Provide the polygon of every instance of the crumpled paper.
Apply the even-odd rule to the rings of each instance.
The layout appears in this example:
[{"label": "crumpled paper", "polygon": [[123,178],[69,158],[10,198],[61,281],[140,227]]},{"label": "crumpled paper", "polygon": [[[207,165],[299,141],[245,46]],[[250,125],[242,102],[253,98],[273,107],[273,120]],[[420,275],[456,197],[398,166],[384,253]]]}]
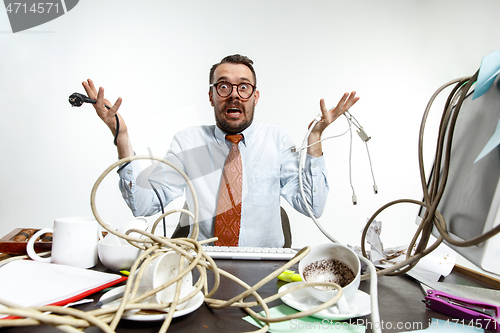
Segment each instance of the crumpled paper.
[{"label": "crumpled paper", "polygon": [[[371,224],[366,235],[366,240],[370,246],[370,250],[368,254],[369,259],[376,267],[383,268],[390,267],[405,260],[408,249],[408,245],[403,245],[384,249],[381,238],[382,228],[382,222],[374,220]],[[456,252],[442,242],[435,250],[420,260],[416,266],[412,268],[412,271],[433,281],[438,281],[440,277],[449,275],[455,264],[456,260]],[[349,247],[359,254],[361,253],[360,247]],[[436,239],[432,235],[429,244],[432,244]]]}]

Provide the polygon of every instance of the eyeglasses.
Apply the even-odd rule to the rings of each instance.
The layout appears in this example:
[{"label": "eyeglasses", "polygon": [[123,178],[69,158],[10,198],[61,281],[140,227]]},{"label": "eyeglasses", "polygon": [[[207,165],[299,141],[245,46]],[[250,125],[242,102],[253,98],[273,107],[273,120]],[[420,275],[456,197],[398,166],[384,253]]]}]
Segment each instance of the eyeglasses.
[{"label": "eyeglasses", "polygon": [[251,97],[254,91],[256,86],[249,83],[244,82],[239,84],[233,84],[229,82],[225,81],[220,81],[209,86],[211,87],[215,87],[217,93],[220,97],[225,98],[231,95],[233,90],[233,86],[237,86],[237,92],[239,96],[243,99],[247,99]]}]

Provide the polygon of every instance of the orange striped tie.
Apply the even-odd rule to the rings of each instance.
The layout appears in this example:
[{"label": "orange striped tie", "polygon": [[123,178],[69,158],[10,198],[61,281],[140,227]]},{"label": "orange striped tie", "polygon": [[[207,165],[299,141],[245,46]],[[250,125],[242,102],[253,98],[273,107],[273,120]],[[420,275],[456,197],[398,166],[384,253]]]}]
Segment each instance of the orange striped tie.
[{"label": "orange striped tie", "polygon": [[215,222],[215,236],[219,238],[214,244],[218,246],[238,246],[241,218],[242,186],[242,162],[240,152],[237,146],[244,136],[240,134],[226,135],[226,139],[232,143],[230,151],[226,159],[220,186],[217,208],[217,214]]}]

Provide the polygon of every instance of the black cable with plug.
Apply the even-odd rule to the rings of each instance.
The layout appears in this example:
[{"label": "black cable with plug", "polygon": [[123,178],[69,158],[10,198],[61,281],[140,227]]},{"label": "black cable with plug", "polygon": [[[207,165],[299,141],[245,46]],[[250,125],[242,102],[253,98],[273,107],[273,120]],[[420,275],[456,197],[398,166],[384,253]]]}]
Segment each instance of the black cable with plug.
[{"label": "black cable with plug", "polygon": [[[84,103],[88,103],[95,104],[96,100],[90,98],[80,93],[73,93],[73,94],[69,96],[69,102],[72,106],[76,107],[80,107]],[[115,146],[117,145],[117,141],[120,125],[119,120],[117,114],[115,114],[116,124],[116,131],[115,136],[113,141]],[[112,108],[111,107],[105,104],[104,105],[108,110]]]},{"label": "black cable with plug", "polygon": [[[72,106],[76,107],[80,107],[84,103],[88,103],[95,104],[97,101],[88,97],[83,94],[76,92],[69,96],[69,102]],[[115,147],[117,144],[117,139],[120,127],[119,119],[116,113],[115,115],[116,123],[116,131],[114,139]],[[155,187],[151,184],[154,191],[159,200],[162,212],[164,213],[163,203],[159,194]],[[164,237],[166,237],[166,222],[164,217],[163,219]],[[118,171],[119,171],[131,162],[129,162],[121,166]],[[105,104],[104,105],[108,110],[112,108]]]}]

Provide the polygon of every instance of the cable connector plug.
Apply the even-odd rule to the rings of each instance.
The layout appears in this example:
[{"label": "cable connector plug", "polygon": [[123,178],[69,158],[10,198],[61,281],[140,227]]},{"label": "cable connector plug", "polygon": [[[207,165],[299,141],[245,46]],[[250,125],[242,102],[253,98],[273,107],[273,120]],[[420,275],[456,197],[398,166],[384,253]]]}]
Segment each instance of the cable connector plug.
[{"label": "cable connector plug", "polygon": [[371,138],[371,137],[367,135],[363,128],[361,127],[357,132],[360,138],[365,142],[369,141]]},{"label": "cable connector plug", "polygon": [[377,194],[378,194],[378,187],[375,183],[373,186],[374,193]]},{"label": "cable connector plug", "polygon": [[352,199],[353,205],[357,205],[357,197],[354,193],[352,196]]}]

